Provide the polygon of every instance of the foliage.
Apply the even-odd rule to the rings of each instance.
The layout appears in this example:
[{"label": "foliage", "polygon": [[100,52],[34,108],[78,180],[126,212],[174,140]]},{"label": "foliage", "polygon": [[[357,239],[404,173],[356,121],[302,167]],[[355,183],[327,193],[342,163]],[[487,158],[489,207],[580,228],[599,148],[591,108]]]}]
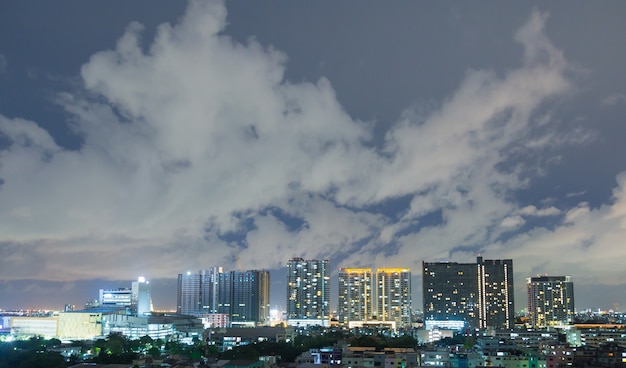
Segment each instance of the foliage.
[{"label": "foliage", "polygon": [[299,335],[294,338],[294,346],[298,347],[306,351],[310,349],[317,349],[334,345],[338,340],[337,336],[325,335],[309,336],[303,335]]},{"label": "foliage", "polygon": [[97,355],[89,361],[96,363],[115,364],[132,363],[132,360],[138,358],[138,342],[131,341],[126,337],[120,334],[112,333],[105,340],[101,339],[97,340],[94,344]]},{"label": "foliage", "polygon": [[402,336],[395,338],[391,339],[387,339],[386,344],[387,342],[387,347],[396,348],[415,348],[417,344],[417,340],[411,336],[409,335],[402,335]]},{"label": "foliage", "polygon": [[155,346],[148,349],[147,354],[156,359],[157,358],[161,355],[160,349],[159,348]]},{"label": "foliage", "polygon": [[445,338],[439,341],[436,345],[441,346],[462,345],[469,345],[473,346],[473,339],[469,339],[465,336],[461,334],[455,334],[452,338],[448,337]]},{"label": "foliage", "polygon": [[380,350],[387,346],[386,339],[384,336],[380,335],[376,336],[366,335],[362,335],[360,336],[354,336],[349,339],[350,346],[361,347],[373,347],[377,349],[375,350]]},{"label": "foliage", "polygon": [[52,347],[60,344],[60,341],[56,339],[46,340],[40,337],[34,337],[30,339],[22,341],[16,341],[8,343],[0,343],[0,368],[63,368],[67,366],[62,355],[57,352],[50,352],[46,351],[46,347]]}]

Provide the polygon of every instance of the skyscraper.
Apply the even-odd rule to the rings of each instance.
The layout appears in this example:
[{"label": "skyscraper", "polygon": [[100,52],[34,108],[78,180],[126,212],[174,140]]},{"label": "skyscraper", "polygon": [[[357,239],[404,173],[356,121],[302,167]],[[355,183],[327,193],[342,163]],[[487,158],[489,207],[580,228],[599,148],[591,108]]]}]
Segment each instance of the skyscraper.
[{"label": "skyscraper", "polygon": [[235,271],[223,272],[222,267],[215,267],[209,270],[204,270],[197,273],[178,274],[178,313],[196,315],[198,316],[215,313],[228,315],[232,324],[245,324],[250,325],[265,324],[269,318],[269,285],[270,277],[268,271],[260,271],[254,270],[242,272]]},{"label": "skyscraper", "polygon": [[202,270],[195,273],[188,272],[185,274],[178,274],[177,311],[178,314],[182,314],[195,315],[199,316],[205,314],[218,313],[218,278],[222,271],[222,267],[215,267],[208,270]]},{"label": "skyscraper", "polygon": [[374,291],[372,287],[373,277],[371,268],[341,268],[339,275],[339,319],[341,323],[348,324],[352,321],[367,321],[372,320],[374,307],[372,298]]},{"label": "skyscraper", "polygon": [[481,257],[477,257],[477,261],[479,268],[479,319],[481,328],[490,326],[509,329],[514,327],[514,300],[513,269],[512,260],[485,260]]},{"label": "skyscraper", "polygon": [[437,324],[441,326],[452,326],[459,327],[466,323],[473,327],[486,328],[484,327],[511,328],[514,324],[514,302],[513,269],[512,260],[485,260],[481,257],[477,257],[477,263],[467,263],[445,262],[433,263],[423,262],[423,287],[424,319],[427,324]]},{"label": "skyscraper", "polygon": [[152,310],[151,288],[149,282],[143,277],[139,277],[138,281],[132,282],[131,287],[131,292],[132,306],[133,312],[140,316],[143,315],[150,314]]},{"label": "skyscraper", "polygon": [[570,279],[570,276],[540,276],[527,279],[528,299],[528,309],[533,327],[545,327],[558,325],[571,324],[574,322],[574,292],[573,283]]},{"label": "skyscraper", "polygon": [[329,278],[329,260],[305,260],[301,258],[294,258],[288,261],[287,288],[287,315],[288,323],[293,324],[312,324],[327,325],[329,322],[329,301],[330,297]]},{"label": "skyscraper", "polygon": [[478,326],[478,275],[477,264],[443,263],[431,263],[423,262],[423,287],[424,319],[427,324],[435,322],[442,327],[462,327],[467,323],[472,326]]},{"label": "skyscraper", "polygon": [[398,327],[408,327],[411,323],[411,273],[409,268],[379,268],[376,273],[377,287],[377,291],[376,295],[377,301],[377,317],[379,321],[394,321]]},{"label": "skyscraper", "polygon": [[243,272],[233,271],[221,274],[219,280],[219,298],[220,300],[218,309],[220,313],[225,313],[230,315],[231,324],[236,325],[261,325],[269,322],[269,291],[270,277],[268,271],[251,270]]}]

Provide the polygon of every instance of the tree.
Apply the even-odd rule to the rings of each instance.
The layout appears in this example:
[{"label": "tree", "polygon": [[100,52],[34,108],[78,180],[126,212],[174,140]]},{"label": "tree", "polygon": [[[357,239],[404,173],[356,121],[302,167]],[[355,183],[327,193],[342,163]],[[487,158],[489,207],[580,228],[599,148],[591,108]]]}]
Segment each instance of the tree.
[{"label": "tree", "polygon": [[373,347],[377,349],[378,350],[383,347],[384,347],[385,344],[383,344],[380,338],[366,335],[362,335],[358,337],[354,337],[350,340],[350,344],[351,346],[362,347]]},{"label": "tree", "polygon": [[417,341],[412,336],[408,335],[405,335],[392,339],[387,342],[388,347],[401,348],[413,348],[417,345]]},{"label": "tree", "polygon": [[140,338],[139,341],[141,347],[146,350],[150,348],[154,345],[154,340],[149,336],[147,335]]},{"label": "tree", "polygon": [[63,357],[60,353],[56,352],[49,352],[41,353],[31,352],[30,356],[28,356],[25,360],[21,361],[17,367],[22,368],[62,368],[66,367],[65,361]]},{"label": "tree", "polygon": [[61,341],[61,340],[54,338],[52,338],[44,342],[44,344],[47,348],[48,347],[60,346],[62,342]]},{"label": "tree", "polygon": [[156,358],[160,357],[161,353],[160,349],[158,347],[154,346],[150,348],[149,347],[148,351],[147,351],[150,356],[156,359]]}]

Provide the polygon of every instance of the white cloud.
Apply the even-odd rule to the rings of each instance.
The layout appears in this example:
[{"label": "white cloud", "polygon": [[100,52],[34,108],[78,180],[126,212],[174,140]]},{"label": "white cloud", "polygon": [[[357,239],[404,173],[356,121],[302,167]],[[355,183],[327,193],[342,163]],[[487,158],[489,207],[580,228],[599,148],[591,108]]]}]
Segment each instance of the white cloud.
[{"label": "white cloud", "polygon": [[620,93],[616,93],[606,97],[602,100],[602,104],[611,106],[626,102],[626,94]]},{"label": "white cloud", "polygon": [[534,216],[538,217],[551,216],[555,216],[561,214],[561,211],[553,206],[540,209],[533,205],[529,205],[520,209],[518,213],[524,216]]},{"label": "white cloud", "polygon": [[[521,141],[530,143],[519,148],[539,153],[545,148],[572,142],[553,132],[531,140],[532,117],[538,107],[571,89],[563,56],[542,33],[546,16],[535,12],[516,37],[525,49],[523,64],[501,75],[489,70],[468,70],[458,89],[435,110],[423,115],[408,108],[388,133],[379,151],[370,144],[374,127],[350,117],[339,103],[329,80],[295,83],[284,80],[287,55],[253,41],[242,45],[221,34],[226,24],[226,9],[218,3],[193,2],[179,25],[162,25],[147,52],[141,46],[141,25],[131,24],[114,49],[94,54],[81,70],[85,91],[59,95],[59,102],[73,117],[72,124],[85,141],[78,151],[62,149],[37,123],[0,117],[0,132],[13,142],[0,156],[1,191],[0,228],[4,243],[0,244],[0,275],[5,279],[43,276],[65,279],[103,276],[129,278],[142,271],[149,277],[171,277],[183,270],[233,264],[233,248],[244,268],[276,268],[293,256],[345,257],[348,264],[419,267],[419,260],[466,259],[471,248],[491,245],[493,258],[527,247],[516,243],[498,244],[495,239],[524,223],[522,216],[554,216],[561,213],[556,207],[519,209],[508,193],[526,186],[529,179],[516,169],[505,172],[497,168],[512,157],[508,147]],[[372,206],[407,195],[413,196],[410,206],[397,222],[383,213],[373,213]],[[294,231],[266,207],[277,206],[306,225]],[[242,238],[245,246],[226,240],[229,232],[240,231],[247,220],[255,225]],[[591,213],[567,214],[570,229]],[[441,214],[441,223],[422,222],[424,215]]]},{"label": "white cloud", "polygon": [[578,206],[567,211],[565,218],[565,223],[574,223],[576,219],[581,218],[579,217],[586,216],[590,211],[589,206],[587,202],[583,202],[578,205]]},{"label": "white cloud", "polygon": [[[616,245],[621,244],[626,236],[626,172],[617,176],[617,186],[614,191],[614,202],[593,210],[586,203],[582,203],[567,212],[566,217],[562,224],[553,229],[537,228],[530,232],[518,235],[505,243],[493,243],[489,250],[502,252],[516,260],[517,273],[529,275],[539,272],[548,272],[553,275],[572,275],[574,283],[579,285],[600,284],[614,285],[623,283],[626,273],[622,265],[626,252],[626,247]],[[542,260],[542,269],[535,270],[534,267],[538,264],[537,260]]]},{"label": "white cloud", "polygon": [[520,216],[511,216],[504,219],[503,219],[500,225],[505,228],[509,228],[512,229],[517,228],[524,225],[525,224],[525,220]]}]

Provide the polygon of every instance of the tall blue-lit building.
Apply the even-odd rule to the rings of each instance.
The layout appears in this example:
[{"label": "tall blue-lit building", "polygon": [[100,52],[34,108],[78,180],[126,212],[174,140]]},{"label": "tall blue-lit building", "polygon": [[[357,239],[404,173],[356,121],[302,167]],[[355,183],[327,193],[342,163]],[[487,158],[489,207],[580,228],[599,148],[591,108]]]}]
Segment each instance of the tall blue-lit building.
[{"label": "tall blue-lit building", "polygon": [[194,315],[199,316],[201,315],[218,313],[218,277],[223,272],[221,267],[214,267],[207,270],[201,270],[196,273],[189,272],[178,275],[177,310],[177,314]]},{"label": "tall blue-lit building", "polygon": [[270,296],[269,290],[270,276],[268,271],[253,270],[242,272],[237,271],[223,272],[222,267],[214,267],[213,269],[200,271],[196,273],[179,274],[178,301],[178,313],[200,316],[211,314],[228,314],[231,325],[246,325],[250,326],[266,324],[269,320]]},{"label": "tall blue-lit building", "polygon": [[269,293],[270,277],[268,271],[249,270],[244,272],[240,271],[233,271],[220,274],[218,280],[218,313],[228,314],[230,317],[230,323],[234,326],[240,325],[245,326],[263,325],[269,322]]}]

